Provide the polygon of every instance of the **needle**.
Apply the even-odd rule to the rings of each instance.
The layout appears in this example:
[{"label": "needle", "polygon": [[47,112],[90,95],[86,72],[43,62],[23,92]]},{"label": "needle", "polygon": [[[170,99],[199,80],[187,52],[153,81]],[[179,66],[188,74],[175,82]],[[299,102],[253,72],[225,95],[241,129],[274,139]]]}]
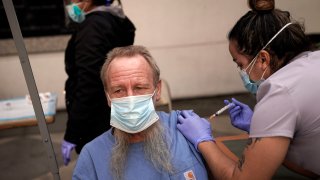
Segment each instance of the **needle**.
[{"label": "needle", "polygon": [[219,115],[226,110],[231,106],[231,103],[227,105],[222,108],[212,115],[211,115],[209,119],[211,120],[215,117]]}]

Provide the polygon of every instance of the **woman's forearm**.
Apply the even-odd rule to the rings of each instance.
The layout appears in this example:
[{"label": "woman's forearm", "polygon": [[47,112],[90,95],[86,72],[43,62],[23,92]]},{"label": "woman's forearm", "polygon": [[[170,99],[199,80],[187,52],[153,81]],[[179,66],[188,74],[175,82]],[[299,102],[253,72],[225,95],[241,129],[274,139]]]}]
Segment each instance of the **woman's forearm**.
[{"label": "woman's forearm", "polygon": [[232,179],[234,173],[236,168],[237,164],[236,162],[232,160],[223,153],[213,141],[207,141],[199,143],[198,148],[200,152],[201,152],[207,163],[213,175],[216,179]]}]

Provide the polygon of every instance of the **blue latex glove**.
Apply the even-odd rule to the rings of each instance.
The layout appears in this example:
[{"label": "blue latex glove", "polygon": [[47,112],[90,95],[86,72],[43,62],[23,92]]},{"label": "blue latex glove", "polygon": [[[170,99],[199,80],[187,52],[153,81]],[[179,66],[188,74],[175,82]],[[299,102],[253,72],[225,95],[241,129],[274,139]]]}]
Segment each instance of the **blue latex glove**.
[{"label": "blue latex glove", "polygon": [[76,146],[76,145],[67,141],[63,140],[62,144],[61,145],[61,150],[64,163],[64,165],[68,165],[69,161],[70,163],[71,158],[70,155],[71,157],[71,152]]},{"label": "blue latex glove", "polygon": [[200,142],[207,141],[214,141],[214,139],[212,134],[211,125],[209,121],[203,118],[201,118],[191,110],[182,110],[180,114],[179,116],[178,114],[178,122],[177,127],[184,136],[195,146],[196,150],[198,150],[198,145]]},{"label": "blue latex glove", "polygon": [[245,131],[249,133],[250,129],[251,120],[253,115],[253,112],[248,105],[242,103],[233,98],[232,97],[232,102],[227,101],[229,100],[224,100],[224,102],[226,105],[230,103],[232,103],[230,107],[229,108],[229,113],[232,125],[235,127]]}]

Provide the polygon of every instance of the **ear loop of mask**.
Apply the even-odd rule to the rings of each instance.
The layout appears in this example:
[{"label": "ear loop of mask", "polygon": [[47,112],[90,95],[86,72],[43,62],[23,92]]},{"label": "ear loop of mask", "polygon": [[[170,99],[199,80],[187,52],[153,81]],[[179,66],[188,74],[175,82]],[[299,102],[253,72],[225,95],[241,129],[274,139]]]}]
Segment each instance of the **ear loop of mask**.
[{"label": "ear loop of mask", "polygon": [[[259,54],[259,53],[254,57],[254,58],[244,70],[245,71],[247,72],[247,69],[251,66],[250,70],[249,70],[248,74],[249,76],[251,72],[256,61]],[[262,50],[258,51],[260,52]]]},{"label": "ear loop of mask", "polygon": [[264,75],[266,72],[268,68],[268,66],[263,73],[260,79],[260,80],[264,79]]},{"label": "ear loop of mask", "polygon": [[[255,57],[249,64],[245,69],[246,73],[247,71],[247,69],[251,66],[250,70],[249,70],[248,74],[249,76],[253,68],[254,63],[255,63],[260,52],[261,51],[265,49],[280,33],[288,26],[292,24],[292,22],[290,22],[288,23],[279,30],[267,43],[258,53]],[[262,76],[263,77],[266,71],[267,70],[265,70]]]}]

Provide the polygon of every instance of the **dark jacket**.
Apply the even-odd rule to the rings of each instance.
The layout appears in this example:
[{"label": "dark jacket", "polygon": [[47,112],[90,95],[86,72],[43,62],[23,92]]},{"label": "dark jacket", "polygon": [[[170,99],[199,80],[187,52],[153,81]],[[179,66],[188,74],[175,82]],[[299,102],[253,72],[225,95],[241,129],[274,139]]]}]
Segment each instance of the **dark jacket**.
[{"label": "dark jacket", "polygon": [[133,45],[135,33],[135,28],[133,24],[127,17],[119,15],[113,12],[105,11],[95,11],[86,15],[86,20],[79,25],[69,41],[65,54],[65,68],[68,78],[65,85],[66,97],[66,106],[68,114],[68,118],[67,127],[64,138],[67,141],[76,144],[76,152],[79,153],[84,145],[110,128],[110,108],[107,103],[104,90],[100,76],[100,69],[105,61],[106,55],[110,50],[116,47],[122,46]]}]

